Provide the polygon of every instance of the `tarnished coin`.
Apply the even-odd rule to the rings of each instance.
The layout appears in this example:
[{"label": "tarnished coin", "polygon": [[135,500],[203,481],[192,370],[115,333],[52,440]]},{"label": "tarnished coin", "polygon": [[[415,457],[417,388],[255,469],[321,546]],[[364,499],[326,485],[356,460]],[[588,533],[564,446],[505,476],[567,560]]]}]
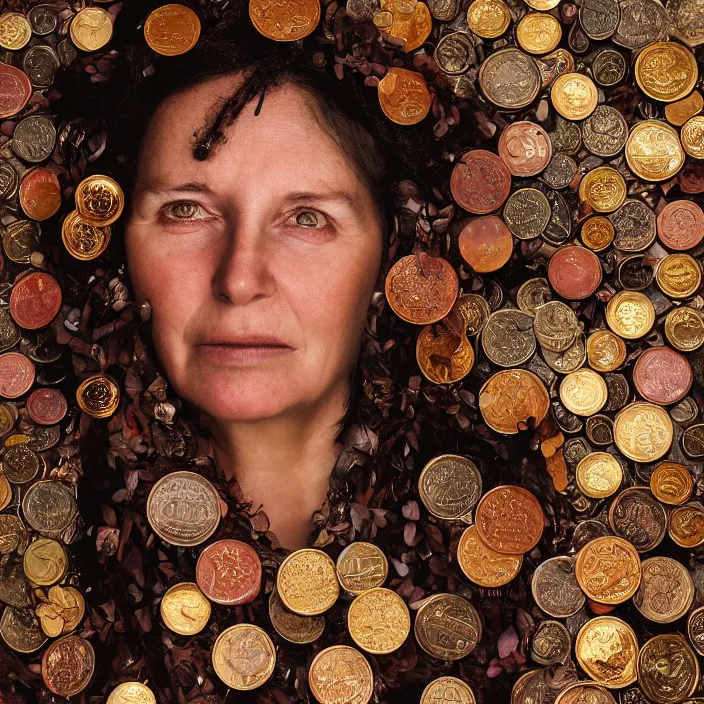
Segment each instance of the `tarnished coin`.
[{"label": "tarnished coin", "polygon": [[[406,125],[412,125],[421,122],[427,115],[430,109],[432,99],[423,76],[418,72],[392,66],[378,85],[378,97],[381,109],[388,118],[397,124]],[[314,2],[318,5],[318,0],[304,0]]]},{"label": "tarnished coin", "polygon": [[213,667],[217,675],[227,686],[240,691],[252,690],[264,684],[272,675],[276,661],[276,651],[273,643],[265,631],[256,625],[240,623],[223,630],[214,643],[211,656]]},{"label": "tarnished coin", "polygon": [[694,378],[691,366],[687,358],[683,355],[665,346],[647,348],[638,359],[633,370],[633,381],[637,391],[646,400],[657,404],[668,405],[681,401],[688,393]]},{"label": "tarnished coin", "polygon": [[489,588],[495,588],[506,584],[515,578],[521,568],[523,560],[522,554],[506,555],[493,550],[483,543],[480,539],[474,524],[465,529],[461,536],[457,551],[457,559],[462,571],[469,580],[481,586]]},{"label": "tarnished coin", "polygon": [[0,16],[0,47],[15,51],[23,48],[30,40],[32,32],[31,26],[24,14],[17,12],[3,12]]},{"label": "tarnished coin", "polygon": [[657,0],[625,0],[619,2],[620,12],[620,19],[612,41],[628,49],[638,49],[650,43],[666,39],[669,22],[664,6]]},{"label": "tarnished coin", "polygon": [[548,225],[551,215],[551,209],[549,201],[542,192],[534,188],[523,188],[514,192],[508,199],[503,209],[504,221],[514,235],[520,239],[530,239],[540,236]]},{"label": "tarnished coin", "polygon": [[[28,524],[36,531],[43,534],[59,534],[69,526],[75,518],[78,510],[75,498],[71,488],[57,480],[45,480],[34,483],[26,492],[22,501],[22,510]],[[6,452],[21,450],[31,451],[20,446]]]},{"label": "tarnished coin", "polygon": [[96,174],[83,179],[78,185],[75,193],[76,209],[82,221],[95,226],[104,227],[113,223],[121,216],[124,206],[124,195],[120,186],[115,180],[108,176]]},{"label": "tarnished coin", "polygon": [[7,447],[2,457],[2,470],[5,477],[13,484],[24,484],[35,479],[41,468],[41,462],[39,456],[30,449],[22,445]]},{"label": "tarnished coin", "polygon": [[622,206],[626,198],[627,189],[625,181],[622,175],[612,167],[601,166],[587,173],[579,184],[579,198],[588,203],[594,211],[601,213],[613,212]]},{"label": "tarnished coin", "polygon": [[593,452],[586,456],[578,463],[575,473],[575,480],[580,491],[585,495],[591,498],[600,499],[613,495],[619,488],[623,480],[623,470],[619,462],[610,452]]},{"label": "tarnished coin", "polygon": [[467,375],[471,370],[474,364],[475,358],[474,350],[463,329],[458,331],[441,322],[434,325],[426,325],[418,335],[416,346],[416,358],[421,371],[426,378],[437,384],[450,384],[458,381]]},{"label": "tarnished coin", "polygon": [[478,60],[468,32],[457,31],[444,35],[438,43],[433,53],[433,57],[438,67],[444,73],[451,76],[458,76],[467,72],[470,67],[475,65]]},{"label": "tarnished coin", "polygon": [[55,146],[57,134],[54,126],[49,118],[44,115],[32,115],[21,120],[16,126],[11,144],[13,152],[20,158],[29,163],[39,163],[49,158]]},{"label": "tarnished coin", "polygon": [[696,159],[704,159],[704,117],[699,115],[689,119],[681,128],[680,137],[685,152],[690,156]]},{"label": "tarnished coin", "polygon": [[17,281],[13,287],[10,299],[10,310],[13,320],[22,328],[32,330],[38,329],[46,326],[53,320],[61,308],[62,298],[61,288],[54,277],[44,272],[34,271],[27,274]]},{"label": "tarnished coin", "polygon": [[338,578],[343,589],[350,594],[357,595],[367,590],[383,586],[388,573],[388,563],[384,554],[376,545],[362,541],[355,541],[342,550],[337,560],[336,569]]},{"label": "tarnished coin", "polygon": [[637,339],[647,334],[653,326],[655,315],[653,304],[643,293],[631,291],[620,291],[609,300],[606,310],[606,321],[610,328],[619,336],[626,339]]},{"label": "tarnished coin", "polygon": [[25,214],[34,220],[43,221],[55,215],[61,205],[61,189],[57,176],[47,168],[39,166],[25,172],[19,186],[19,193],[20,203]]},{"label": "tarnished coin", "polygon": [[110,241],[112,228],[110,225],[104,226],[91,225],[83,220],[77,210],[72,210],[64,219],[62,223],[62,241],[67,251],[76,259],[87,261],[97,258],[106,250]]},{"label": "tarnished coin", "polygon": [[683,41],[689,46],[693,48],[701,45],[704,41],[704,20],[701,15],[701,5],[700,0],[671,0],[667,4],[667,9],[669,17],[671,21],[670,30],[676,37]]},{"label": "tarnished coin", "polygon": [[547,279],[539,277],[530,279],[523,283],[519,288],[516,295],[516,301],[519,308],[522,312],[534,318],[537,309],[552,300],[552,293]]},{"label": "tarnished coin", "polygon": [[414,635],[420,647],[430,655],[442,660],[451,661],[462,659],[471,653],[482,638],[482,624],[478,612],[468,600],[458,595],[440,593],[429,597],[416,612],[414,624]]},{"label": "tarnished coin", "polygon": [[20,69],[10,65],[3,63],[0,66],[0,118],[6,118],[17,114],[24,108],[32,94],[32,86],[26,74]]},{"label": "tarnished coin", "polygon": [[576,579],[587,597],[598,603],[605,604],[619,604],[629,599],[637,591],[641,578],[641,563],[638,553],[631,543],[621,538],[613,536],[605,536],[594,539],[581,548],[577,555],[575,567]]},{"label": "tarnished coin", "polygon": [[486,273],[498,270],[510,260],[513,250],[513,238],[510,231],[502,220],[494,214],[470,219],[460,233],[458,240],[459,249],[464,260],[478,273]]},{"label": "tarnished coin", "polygon": [[613,501],[609,510],[609,523],[614,534],[629,541],[639,552],[646,552],[654,548],[662,542],[667,530],[667,514],[661,503],[655,499],[646,487],[636,486],[623,490]]},{"label": "tarnished coin", "polygon": [[696,656],[683,636],[672,632],[655,636],[643,644],[638,656],[638,680],[641,689],[648,699],[656,704],[675,704],[683,701],[693,693],[699,681],[699,664]]},{"label": "tarnished coin", "polygon": [[164,5],[152,11],[147,18],[144,24],[144,36],[151,49],[160,54],[168,56],[173,56],[185,53],[195,46],[200,36],[201,25],[197,14],[189,8],[181,4],[172,3]]},{"label": "tarnished coin", "polygon": [[617,281],[620,286],[626,290],[641,291],[648,289],[653,282],[654,278],[654,268],[651,263],[652,259],[645,254],[634,254],[624,256],[619,262],[617,268]]},{"label": "tarnished coin", "polygon": [[[624,118],[615,108],[604,105],[598,105],[594,111],[582,124],[582,138],[585,146],[591,153],[604,158],[615,156],[625,145],[628,135],[628,127]],[[614,0],[591,0],[598,2],[603,2],[618,7]]]},{"label": "tarnished coin", "polygon": [[549,13],[535,12],[527,12],[520,20],[516,26],[516,40],[522,49],[532,54],[543,55],[552,51],[559,45],[562,35],[562,27],[558,19]]},{"label": "tarnished coin", "polygon": [[18,413],[15,404],[0,403],[0,438],[6,437],[12,430],[18,418]]},{"label": "tarnished coin", "polygon": [[574,559],[567,556],[558,556],[546,560],[540,563],[533,574],[531,584],[531,588],[534,600],[540,609],[554,618],[566,618],[578,612],[585,603],[585,597],[578,584],[574,572]]},{"label": "tarnished coin", "polygon": [[197,584],[190,582],[180,582],[167,590],[160,603],[160,614],[167,628],[172,631],[181,635],[195,635],[204,629],[211,615],[211,608],[210,603]]},{"label": "tarnished coin", "polygon": [[692,117],[701,113],[704,108],[704,99],[698,90],[694,90],[687,97],[668,104],[665,108],[665,114],[667,121],[675,126],[680,127],[688,120]]},{"label": "tarnished coin", "polygon": [[652,473],[650,481],[651,491],[656,498],[663,503],[671,505],[680,505],[688,501],[694,490],[694,484],[692,476],[688,468],[677,462],[666,461],[660,463]]},{"label": "tarnished coin", "polygon": [[26,404],[26,409],[31,419],[36,423],[40,425],[53,425],[61,421],[65,415],[67,410],[67,403],[65,397],[58,389],[44,388],[35,390],[27,399]]},{"label": "tarnished coin", "polygon": [[565,154],[559,152],[555,152],[547,166],[542,173],[541,177],[551,188],[556,189],[567,188],[573,180],[577,172],[577,164],[572,158]]},{"label": "tarnished coin", "polygon": [[697,292],[701,284],[702,274],[700,264],[691,256],[684,253],[672,253],[659,260],[655,272],[655,278],[659,287],[668,297],[677,299],[691,297]]},{"label": "tarnished coin", "polygon": [[455,702],[458,704],[476,704],[476,699],[470,686],[463,681],[457,678],[449,676],[442,676],[430,682],[426,687],[421,695],[420,704],[444,704],[447,702]]},{"label": "tarnished coin", "polygon": [[40,227],[38,223],[20,219],[8,224],[4,229],[3,234],[3,248],[6,256],[11,260],[17,263],[23,264],[27,264],[31,263],[31,254],[39,249]]},{"label": "tarnished coin", "polygon": [[584,335],[580,332],[573,345],[564,352],[556,353],[544,348],[541,350],[543,358],[550,368],[561,374],[569,374],[576,371],[582,367],[586,360],[586,347]]},{"label": "tarnished coin", "polygon": [[579,328],[576,316],[570,307],[559,301],[551,301],[536,309],[533,323],[535,336],[542,347],[552,352],[564,352],[572,346],[577,338],[579,332]]},{"label": "tarnished coin", "polygon": [[550,96],[553,106],[560,115],[569,120],[585,120],[596,108],[598,96],[596,87],[591,79],[583,74],[573,72],[560,75],[552,85]]},{"label": "tarnished coin", "polygon": [[471,31],[478,36],[487,39],[492,39],[498,37],[504,33],[509,26],[511,18],[509,10],[503,0],[474,0],[467,10],[467,23]]},{"label": "tarnished coin", "polygon": [[26,541],[26,531],[23,523],[17,516],[10,514],[0,514],[0,555],[6,555],[20,548]]},{"label": "tarnished coin", "polygon": [[675,129],[666,123],[655,119],[640,121],[632,126],[625,148],[626,159],[629,167],[636,176],[645,180],[657,182],[667,180],[676,174],[684,164],[685,154]]},{"label": "tarnished coin", "polygon": [[569,411],[581,416],[590,416],[600,411],[606,403],[608,392],[605,381],[598,373],[588,368],[583,368],[569,374],[560,382],[559,393],[561,402]]},{"label": "tarnished coin", "polygon": [[505,308],[491,314],[482,332],[482,346],[487,358],[495,364],[502,367],[513,367],[524,363],[534,354],[536,347],[536,340],[533,330],[533,319],[528,315],[518,310]]},{"label": "tarnished coin", "polygon": [[409,52],[418,48],[426,41],[432,28],[432,20],[429,8],[424,2],[414,0],[401,4],[391,0],[380,0],[380,11],[373,15],[374,23],[383,35],[391,37],[401,43],[404,51]]},{"label": "tarnished coin", "polygon": [[551,257],[548,268],[548,275],[552,288],[562,297],[569,300],[579,300],[590,297],[598,288],[602,279],[602,269],[600,260],[595,254],[586,248],[575,245],[570,245],[561,248]]},{"label": "tarnished coin", "polygon": [[423,468],[418,481],[418,492],[425,507],[435,517],[446,520],[457,520],[468,514],[478,502],[482,492],[482,481],[480,472],[472,461],[459,455],[445,454],[432,458]]},{"label": "tarnished coin", "polygon": [[555,704],[616,704],[616,701],[609,691],[594,682],[586,681],[572,684],[563,689],[555,700]]},{"label": "tarnished coin", "polygon": [[107,699],[106,704],[157,704],[156,698],[151,690],[146,685],[139,682],[123,682],[113,689]]},{"label": "tarnished coin", "polygon": [[315,657],[311,663],[308,674],[308,682],[312,693],[320,704],[337,704],[343,700],[346,704],[367,704],[372,697],[374,684],[373,672],[366,658],[357,649],[343,645],[336,645],[321,650]]},{"label": "tarnished coin", "polygon": [[692,645],[698,654],[704,655],[704,607],[700,607],[691,612],[688,619],[687,628],[689,638]]},{"label": "tarnished coin", "polygon": [[616,29],[620,16],[618,3],[613,0],[584,0],[580,8],[579,15],[580,23],[584,31],[591,39],[598,40],[602,40],[607,39],[612,36]]},{"label": "tarnished coin", "polygon": [[676,349],[685,352],[690,352],[696,350],[704,344],[704,318],[699,311],[688,306],[682,306],[669,312],[665,320],[665,334],[669,343]]},{"label": "tarnished coin", "polygon": [[577,154],[582,144],[581,136],[581,132],[577,124],[564,119],[559,115],[555,115],[555,130],[549,134],[555,150],[573,156]]},{"label": "tarnished coin", "polygon": [[613,241],[615,234],[614,226],[608,218],[601,216],[593,216],[584,221],[581,228],[581,238],[584,245],[593,251],[598,252],[602,251],[608,247]]},{"label": "tarnished coin", "polygon": [[93,675],[95,664],[95,653],[90,642],[78,636],[72,635],[67,635],[51,643],[42,656],[41,666],[42,676],[45,684],[51,691],[62,697],[72,697],[84,690],[88,685]]},{"label": "tarnished coin", "polygon": [[489,305],[484,297],[477,294],[462,294],[458,298],[454,306],[461,314],[465,324],[465,332],[468,337],[478,334],[484,327],[491,312]]},{"label": "tarnished coin", "polygon": [[621,81],[625,77],[627,65],[624,56],[618,51],[612,48],[604,48],[599,51],[594,58],[592,65],[592,69],[595,81],[599,84],[605,87],[610,87],[615,85]]},{"label": "tarnished coin", "polygon": [[645,94],[654,99],[663,102],[671,102],[686,97],[694,88],[698,78],[698,72],[697,63],[693,53],[682,45],[675,42],[663,41],[665,42],[655,42],[644,47],[639,53],[635,62],[634,73],[637,84]]},{"label": "tarnished coin", "polygon": [[609,217],[614,227],[615,235],[613,243],[615,248],[622,251],[631,252],[641,251],[648,248],[655,241],[656,231],[656,218],[652,210],[644,202],[634,199],[626,199],[621,207]]},{"label": "tarnished coin", "polygon": [[678,507],[671,511],[668,520],[668,532],[673,542],[682,547],[691,549],[704,544],[704,508],[700,505],[695,503],[691,503]]},{"label": "tarnished coin", "polygon": [[694,584],[687,568],[680,562],[669,557],[658,556],[642,561],[642,577],[640,586],[633,598],[633,602],[636,607],[645,618],[658,623],[670,623],[679,619],[690,609],[694,596]]},{"label": "tarnished coin", "polygon": [[240,541],[232,539],[224,539],[213,543],[204,548],[200,554],[196,568],[196,579],[198,586],[209,599],[216,603],[231,606],[249,603],[257,597],[260,590],[262,574],[261,562],[255,550],[250,546]]},{"label": "tarnished coin", "polygon": [[163,540],[173,545],[189,547],[199,545],[210,537],[217,529],[220,519],[220,501],[217,491],[207,479],[193,472],[187,471],[178,471],[167,474],[157,481],[150,490],[146,508],[147,517],[154,532]]},{"label": "tarnished coin", "polygon": [[619,336],[608,330],[604,329],[598,329],[591,333],[587,341],[587,354],[590,366],[598,372],[604,373],[614,371],[625,362],[627,351],[625,343]]},{"label": "tarnished coin", "polygon": [[348,631],[357,645],[365,651],[375,654],[388,654],[400,648],[410,632],[411,624],[408,608],[403,600],[394,590],[378,587],[363,592],[356,597],[349,608],[347,618]]},{"label": "tarnished coin", "polygon": [[0,355],[0,396],[11,399],[21,396],[28,391],[34,381],[35,369],[34,364],[25,356],[17,352],[7,352]]},{"label": "tarnished coin", "polygon": [[58,541],[48,538],[39,538],[30,544],[25,552],[23,559],[23,566],[25,574],[30,582],[39,586],[49,586],[58,582],[65,576],[68,568],[68,558],[63,547]]},{"label": "tarnished coin", "polygon": [[22,70],[25,71],[33,86],[40,89],[49,88],[53,83],[56,71],[62,63],[56,51],[51,47],[47,45],[32,45],[24,54],[22,58]]},{"label": "tarnished coin", "polygon": [[511,175],[505,163],[495,153],[484,150],[472,150],[465,153],[453,168],[450,179],[450,187],[453,199],[463,208],[469,212],[475,214],[483,215],[493,212],[503,205],[510,191],[511,183]]},{"label": "tarnished coin", "polygon": [[102,374],[94,374],[83,380],[76,391],[77,403],[83,412],[95,418],[104,418],[112,415],[119,405],[119,388],[116,382],[109,376]]},{"label": "tarnished coin", "polygon": [[[9,482],[3,473],[0,473],[0,511],[6,508],[9,504],[13,497],[13,491]],[[0,555],[2,551],[0,547]]]},{"label": "tarnished coin", "polygon": [[489,55],[481,65],[478,76],[480,88],[487,99],[499,107],[510,110],[519,110],[530,105],[537,96],[541,87],[541,73],[535,60],[515,47],[506,47]]},{"label": "tarnished coin", "polygon": [[682,436],[682,447],[688,457],[695,459],[704,457],[704,424],[697,424],[687,428]]},{"label": "tarnished coin", "polygon": [[552,665],[565,663],[569,660],[572,643],[570,634],[566,627],[558,621],[547,619],[539,623],[533,634],[531,645],[531,658],[536,662],[542,665]]},{"label": "tarnished coin", "polygon": [[439,321],[449,313],[457,298],[459,285],[458,278],[453,266],[447,261],[439,257],[432,257],[424,253],[409,255],[398,260],[388,272],[385,283],[385,291],[387,300],[394,313],[407,322],[418,324],[428,324]]},{"label": "tarnished coin", "polygon": [[675,200],[667,203],[657,217],[657,234],[662,244],[671,249],[679,251],[689,250],[697,246],[704,237],[704,213],[698,204],[690,200]]},{"label": "tarnished coin", "polygon": [[614,422],[614,434],[617,447],[627,458],[640,462],[653,462],[664,456],[670,448],[673,437],[673,425],[667,413],[659,406],[644,402],[635,402],[622,409],[617,415]]},{"label": "tarnished coin", "polygon": [[300,615],[309,616],[321,614],[333,606],[339,595],[339,585],[334,562],[326,553],[315,549],[300,549],[290,554],[280,565],[277,574],[277,591],[286,608]]},{"label": "tarnished coin", "polygon": [[6,606],[0,618],[0,635],[7,646],[17,652],[24,653],[32,653],[42,647],[48,640],[41,628],[38,620],[31,610],[15,608],[11,606]]},{"label": "tarnished coin", "polygon": [[325,620],[323,616],[301,616],[288,610],[283,603],[275,590],[271,594],[269,600],[269,614],[272,624],[279,635],[291,642],[298,644],[312,643],[322,635],[325,627]]},{"label": "tarnished coin", "polygon": [[580,665],[587,675],[599,684],[609,688],[622,688],[636,681],[637,675],[637,661],[639,648],[637,638],[632,628],[621,619],[611,616],[598,616],[588,621],[580,630],[575,641],[575,654]]}]

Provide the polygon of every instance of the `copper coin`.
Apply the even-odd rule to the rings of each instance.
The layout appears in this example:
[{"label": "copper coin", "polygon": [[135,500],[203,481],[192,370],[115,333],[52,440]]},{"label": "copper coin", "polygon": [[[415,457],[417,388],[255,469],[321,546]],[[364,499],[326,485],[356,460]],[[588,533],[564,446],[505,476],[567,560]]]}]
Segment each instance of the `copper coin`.
[{"label": "copper coin", "polygon": [[689,200],[676,200],[668,203],[657,217],[657,233],[660,240],[665,246],[671,249],[681,251],[696,247],[704,237],[704,213],[699,205]]},{"label": "copper coin", "polygon": [[554,290],[562,297],[569,300],[579,300],[591,296],[598,288],[602,279],[602,269],[599,257],[590,250],[576,245],[561,247],[550,259],[548,270],[548,278]]},{"label": "copper coin", "polygon": [[27,172],[23,177],[19,187],[20,204],[26,215],[34,220],[41,221],[46,220],[56,214],[61,205],[61,189],[58,179],[55,174],[45,167],[36,167]]},{"label": "copper coin", "polygon": [[458,242],[461,255],[470,266],[478,273],[486,273],[496,271],[510,260],[513,248],[513,236],[503,221],[495,214],[471,219],[463,228],[459,236]]},{"label": "copper coin", "polygon": [[203,593],[213,602],[230,606],[248,603],[254,600],[259,593],[262,575],[262,567],[258,555],[252,547],[240,541],[232,539],[224,539],[207,546],[201,553],[196,566],[196,580]]},{"label": "copper coin", "polygon": [[443,258],[430,256],[422,252],[403,257],[394,264],[387,275],[385,283],[386,297],[394,313],[407,322],[418,324],[428,324],[439,321],[450,312],[458,294],[459,284],[457,275],[451,264]]},{"label": "copper coin", "polygon": [[668,347],[661,346],[650,348],[643,352],[636,362],[633,372],[633,382],[639,394],[648,401],[663,405],[667,405],[678,402],[686,396],[693,382],[693,370],[687,358],[682,354]]},{"label": "copper coin", "polygon": [[67,411],[67,402],[64,396],[58,389],[42,388],[34,391],[28,398],[26,402],[26,409],[31,419],[36,423],[40,425],[53,425],[62,420]]},{"label": "copper coin", "polygon": [[499,139],[498,145],[499,155],[508,168],[512,175],[520,177],[534,176],[542,172],[547,166],[552,156],[552,143],[546,131],[539,125],[529,121],[518,121],[505,128]]},{"label": "copper coin", "polygon": [[15,283],[10,298],[10,311],[13,319],[21,327],[25,329],[38,329],[44,327],[50,323],[61,309],[62,295],[60,287],[56,279],[47,273],[36,271],[28,274]]},{"label": "copper coin", "polygon": [[473,150],[464,154],[453,169],[450,180],[450,187],[454,200],[463,208],[473,214],[488,214],[500,208],[508,197],[511,185],[511,175],[506,165],[498,155],[485,150]]},{"label": "copper coin", "polygon": [[86,639],[73,635],[67,635],[51,643],[44,653],[41,663],[42,676],[47,687],[56,694],[62,697],[73,697],[85,689],[89,683],[94,671],[95,661],[95,655],[92,645]]},{"label": "copper coin", "polygon": [[0,396],[7,398],[17,398],[27,392],[33,383],[35,374],[35,366],[29,359],[20,353],[16,352],[8,352],[0,355]]},{"label": "copper coin", "polygon": [[0,63],[0,118],[5,118],[15,115],[21,111],[27,103],[33,92],[31,82],[25,73],[19,69],[4,63]]},{"label": "copper coin", "polygon": [[201,27],[198,15],[191,9],[179,3],[173,3],[159,7],[151,12],[144,24],[144,33],[145,39],[151,48],[157,53],[168,56],[174,56],[186,53],[196,45],[200,35]]}]

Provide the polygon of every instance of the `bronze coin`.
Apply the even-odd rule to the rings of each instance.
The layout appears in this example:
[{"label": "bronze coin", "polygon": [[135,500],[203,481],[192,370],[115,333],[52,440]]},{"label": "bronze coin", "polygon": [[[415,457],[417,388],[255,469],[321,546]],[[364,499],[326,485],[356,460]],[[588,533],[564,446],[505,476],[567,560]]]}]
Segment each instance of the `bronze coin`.
[{"label": "bronze coin", "polygon": [[450,180],[450,188],[454,199],[459,205],[470,213],[482,215],[490,213],[501,207],[508,196],[511,185],[511,175],[505,163],[494,153],[484,150],[473,150],[464,154],[459,162],[454,166]]},{"label": "bronze coin", "polygon": [[667,530],[667,514],[662,504],[653,497],[648,488],[644,487],[631,487],[618,494],[611,505],[609,512],[609,523],[614,534],[630,542],[640,552],[647,552],[661,543]]},{"label": "bronze coin", "polygon": [[669,202],[657,216],[657,233],[661,242],[670,249],[680,251],[688,250],[697,246],[704,237],[704,213],[699,205],[689,200],[675,200]]},{"label": "bronze coin", "polygon": [[570,634],[565,625],[555,620],[547,619],[539,623],[533,634],[531,646],[531,656],[534,661],[542,665],[553,665],[566,662],[569,658],[572,643]]},{"label": "bronze coin", "polygon": [[56,389],[44,388],[35,390],[27,399],[26,404],[26,409],[31,419],[36,423],[40,425],[53,425],[61,421],[67,412],[67,401],[61,392]]},{"label": "bronze coin", "polygon": [[695,459],[704,457],[704,424],[696,424],[686,429],[682,437],[682,446],[685,453],[688,457]]},{"label": "bronze coin", "polygon": [[26,492],[22,502],[22,510],[28,524],[36,531],[43,534],[58,534],[67,528],[73,521],[77,514],[77,505],[72,489],[67,485],[55,480],[44,480],[35,483]]},{"label": "bronze coin", "polygon": [[258,555],[252,547],[240,541],[232,539],[224,539],[208,545],[200,554],[196,568],[196,580],[200,588],[208,598],[216,603],[231,606],[249,603],[258,596],[261,584],[262,568]]},{"label": "bronze coin", "polygon": [[283,603],[277,592],[273,590],[269,599],[269,613],[272,624],[279,635],[288,641],[299,644],[312,643],[322,635],[325,627],[325,619],[323,615],[309,616],[302,616],[289,611]]},{"label": "bronze coin", "polygon": [[5,63],[0,63],[0,118],[6,118],[17,114],[24,108],[32,94],[33,89],[29,79],[25,73],[19,69]]},{"label": "bronze coin", "polygon": [[28,391],[34,381],[35,371],[34,364],[25,356],[17,352],[7,352],[0,355],[0,396],[7,398],[13,399],[21,396]]},{"label": "bronze coin", "polygon": [[608,216],[614,227],[615,233],[613,244],[616,249],[627,252],[637,252],[647,249],[654,241],[656,234],[656,218],[652,210],[643,202],[633,199],[626,199],[622,206],[614,213]]},{"label": "bronze coin", "polygon": [[470,654],[482,639],[482,622],[477,610],[468,600],[458,595],[437,593],[425,600],[416,613],[414,624],[414,635],[421,648],[433,657],[447,661],[459,660]]},{"label": "bronze coin", "polygon": [[41,467],[40,457],[30,449],[23,445],[15,445],[7,448],[2,458],[2,467],[5,477],[14,484],[24,484],[34,479],[37,475]]},{"label": "bronze coin", "polygon": [[520,177],[534,176],[542,172],[547,166],[552,156],[552,144],[546,131],[539,125],[529,121],[518,121],[507,126],[501,134],[498,144],[499,155],[506,165],[512,175]]},{"label": "bronze coin", "polygon": [[471,219],[463,228],[459,235],[458,242],[461,255],[470,266],[478,273],[486,273],[496,271],[506,264],[511,257],[513,249],[513,237],[503,221],[497,216],[491,215]]},{"label": "bronze coin", "polygon": [[650,348],[643,352],[636,362],[633,372],[633,381],[637,391],[642,397],[651,402],[663,405],[673,404],[683,399],[688,393],[693,381],[693,370],[687,358],[682,354],[668,347],[660,346]]},{"label": "bronze coin", "polygon": [[10,298],[10,309],[12,317],[21,328],[34,330],[44,327],[52,321],[61,308],[62,298],[61,288],[55,278],[46,273],[36,271],[28,274],[15,283]]},{"label": "bronze coin", "polygon": [[51,643],[44,653],[41,663],[42,676],[45,684],[51,691],[62,697],[72,697],[84,690],[88,685],[93,675],[95,664],[95,656],[93,648],[89,641],[74,635],[67,635]]},{"label": "bronze coin", "polygon": [[678,704],[692,695],[698,683],[700,672],[697,657],[681,634],[666,633],[655,636],[643,644],[638,655],[638,681],[641,689],[649,701],[659,704]]},{"label": "bronze coin", "polygon": [[61,189],[58,179],[54,173],[45,167],[35,167],[24,174],[19,187],[19,197],[22,208],[26,215],[34,220],[43,221],[53,216],[59,209],[61,205]]},{"label": "bronze coin", "polygon": [[548,269],[548,276],[553,289],[562,297],[569,300],[578,300],[590,297],[598,288],[602,279],[602,269],[600,260],[597,255],[585,247],[571,245],[560,248],[551,258]]}]

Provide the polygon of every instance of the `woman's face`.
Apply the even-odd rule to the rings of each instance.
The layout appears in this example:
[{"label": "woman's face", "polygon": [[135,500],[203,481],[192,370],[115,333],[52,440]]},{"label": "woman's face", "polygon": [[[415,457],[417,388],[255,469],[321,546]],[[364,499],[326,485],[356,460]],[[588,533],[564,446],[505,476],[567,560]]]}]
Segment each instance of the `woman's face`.
[{"label": "woman's face", "polygon": [[239,84],[239,74],[220,77],[171,97],[159,106],[144,137],[126,236],[128,267],[138,301],[151,303],[155,349],[175,390],[214,419],[244,421],[309,411],[346,393],[349,375],[356,362],[367,309],[379,272],[383,229],[371,197],[346,156],[322,128],[307,93],[289,84],[267,93],[259,115],[254,117],[255,102],[250,103],[226,132],[226,138],[204,162],[192,159],[193,136]]}]

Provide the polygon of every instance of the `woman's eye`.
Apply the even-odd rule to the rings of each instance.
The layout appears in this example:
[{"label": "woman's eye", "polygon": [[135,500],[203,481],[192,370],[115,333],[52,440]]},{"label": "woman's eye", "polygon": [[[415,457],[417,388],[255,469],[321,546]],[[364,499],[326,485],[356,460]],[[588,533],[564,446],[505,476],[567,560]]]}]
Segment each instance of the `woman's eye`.
[{"label": "woman's eye", "polygon": [[295,220],[295,225],[308,229],[320,229],[325,227],[328,223],[327,218],[320,212],[313,210],[300,210],[292,216]]},{"label": "woman's eye", "polygon": [[180,201],[172,203],[166,205],[164,209],[167,219],[174,221],[188,221],[200,218],[195,217],[200,210],[198,205],[192,202],[186,201]]}]

